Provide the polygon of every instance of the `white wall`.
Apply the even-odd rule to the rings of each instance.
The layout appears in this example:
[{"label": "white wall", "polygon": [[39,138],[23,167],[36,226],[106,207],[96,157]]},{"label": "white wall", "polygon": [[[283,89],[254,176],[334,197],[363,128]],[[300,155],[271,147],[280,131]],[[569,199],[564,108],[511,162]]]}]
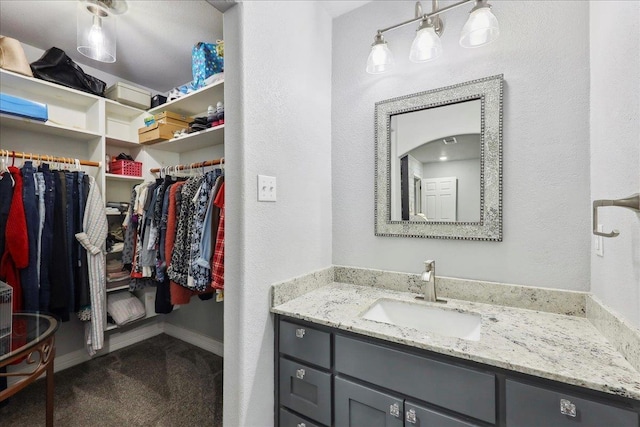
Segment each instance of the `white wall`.
[{"label": "white wall", "polygon": [[[640,191],[640,1],[603,1],[590,3],[591,99],[591,199],[623,198]],[[621,230],[618,237],[604,240],[604,257],[598,257],[592,250],[591,261],[591,289],[594,294],[634,325],[640,328],[640,215],[630,210],[618,208],[600,208],[599,219],[607,233],[615,228]]]},{"label": "white wall", "polygon": [[[235,72],[226,75],[225,88],[226,110],[225,151],[228,168],[226,184],[225,314],[224,426],[266,426],[272,424],[274,411],[273,348],[273,318],[269,311],[269,291],[272,283],[331,266],[331,222],[331,19],[317,2],[284,2],[243,2],[224,13],[226,68]],[[277,203],[257,202],[257,174],[271,175],[277,177]]]},{"label": "white wall", "polygon": [[[396,57],[396,71],[381,75],[368,75],[364,71],[369,48],[377,29],[400,22],[413,16],[414,2],[380,2],[376,1],[333,20],[332,148],[333,200],[333,264],[419,273],[424,258],[436,259],[441,275],[576,290],[589,290],[590,207],[589,202],[589,36],[588,2],[508,1],[493,2],[493,10],[501,24],[501,37],[493,44],[477,49],[462,49],[458,43],[458,36],[470,9],[463,7],[446,14],[446,29],[442,37],[444,52],[442,57],[430,63],[414,64],[407,61],[415,26],[406,26],[385,36]],[[459,83],[504,72],[504,241],[500,243],[374,236],[374,103],[381,100]]]}]

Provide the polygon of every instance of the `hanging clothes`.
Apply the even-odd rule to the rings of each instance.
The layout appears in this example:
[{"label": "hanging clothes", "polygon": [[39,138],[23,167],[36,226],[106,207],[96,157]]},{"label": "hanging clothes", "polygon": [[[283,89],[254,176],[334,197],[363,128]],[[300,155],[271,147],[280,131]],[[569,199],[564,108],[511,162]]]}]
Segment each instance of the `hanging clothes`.
[{"label": "hanging clothes", "polygon": [[5,233],[4,252],[0,261],[0,280],[3,280],[13,288],[13,308],[14,312],[22,310],[23,306],[22,290],[20,278],[20,269],[28,267],[29,257],[29,241],[27,231],[26,220],[22,198],[23,193],[22,186],[23,186],[22,175],[19,169],[11,165],[3,176],[3,180],[9,177],[5,174],[10,174],[13,179],[13,191],[10,199],[5,199],[0,202],[4,204],[10,200],[10,204],[5,229]]},{"label": "hanging clothes", "polygon": [[220,219],[217,234],[216,245],[212,265],[213,277],[211,286],[216,289],[224,289],[224,242],[225,238],[224,229],[225,207],[224,198],[225,192],[225,186],[223,182],[214,202],[214,203],[220,210]]},{"label": "hanging clothes", "polygon": [[108,232],[108,223],[103,201],[94,179],[90,176],[90,187],[83,219],[83,231],[75,235],[80,244],[86,249],[91,300],[91,320],[85,324],[85,339],[86,347],[90,355],[94,354],[104,346],[104,331],[105,305],[104,296],[106,288],[105,263],[106,245],[106,239]]}]

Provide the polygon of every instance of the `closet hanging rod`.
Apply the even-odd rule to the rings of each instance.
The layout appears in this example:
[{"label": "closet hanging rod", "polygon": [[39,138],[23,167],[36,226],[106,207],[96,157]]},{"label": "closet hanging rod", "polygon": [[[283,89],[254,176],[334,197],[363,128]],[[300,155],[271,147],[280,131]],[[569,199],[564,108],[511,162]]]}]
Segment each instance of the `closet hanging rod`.
[{"label": "closet hanging rod", "polygon": [[96,167],[101,167],[103,163],[86,160],[80,160],[74,158],[60,157],[21,152],[14,151],[1,149],[0,152],[0,156],[4,157],[7,156],[15,158],[27,159],[32,160],[36,160],[42,162],[50,162],[70,164],[73,165],[78,160],[80,165]]},{"label": "closet hanging rod", "polygon": [[219,165],[224,165],[224,157],[219,159],[211,160],[182,165],[171,166],[164,168],[154,168],[150,169],[150,173],[158,173],[168,168],[171,168],[171,170],[178,170],[193,169],[210,166]]}]

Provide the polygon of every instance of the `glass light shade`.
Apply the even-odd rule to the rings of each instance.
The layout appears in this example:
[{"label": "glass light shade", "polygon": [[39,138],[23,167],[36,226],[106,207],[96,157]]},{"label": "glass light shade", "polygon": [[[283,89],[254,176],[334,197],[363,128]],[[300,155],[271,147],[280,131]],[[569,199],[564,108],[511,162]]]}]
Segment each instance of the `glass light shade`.
[{"label": "glass light shade", "polygon": [[82,54],[87,57],[101,62],[112,63],[116,61],[116,18],[101,7],[99,16],[89,12],[81,2],[77,14],[77,50]]},{"label": "glass light shade", "polygon": [[409,58],[412,62],[419,63],[438,58],[442,53],[442,44],[438,35],[436,34],[433,26],[430,26],[420,29],[417,33],[413,41],[410,52]]},{"label": "glass light shade", "polygon": [[388,47],[386,42],[381,43],[377,43],[372,46],[367,62],[366,72],[372,74],[378,74],[386,72],[390,70],[394,67],[394,59],[392,53]]},{"label": "glass light shade", "polygon": [[490,43],[499,37],[499,27],[497,19],[488,6],[472,11],[462,30],[460,41],[461,47],[469,48],[478,47]]}]

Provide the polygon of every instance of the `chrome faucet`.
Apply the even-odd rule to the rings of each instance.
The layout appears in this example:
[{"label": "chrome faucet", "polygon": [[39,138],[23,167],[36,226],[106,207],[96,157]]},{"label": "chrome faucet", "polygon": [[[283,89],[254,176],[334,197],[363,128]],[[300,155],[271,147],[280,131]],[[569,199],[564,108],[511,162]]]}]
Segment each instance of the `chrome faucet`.
[{"label": "chrome faucet", "polygon": [[437,302],[436,288],[435,283],[436,280],[435,275],[435,260],[425,260],[425,270],[421,276],[421,280],[424,282],[423,287],[424,291],[423,293],[423,297],[425,301],[433,302]]}]

